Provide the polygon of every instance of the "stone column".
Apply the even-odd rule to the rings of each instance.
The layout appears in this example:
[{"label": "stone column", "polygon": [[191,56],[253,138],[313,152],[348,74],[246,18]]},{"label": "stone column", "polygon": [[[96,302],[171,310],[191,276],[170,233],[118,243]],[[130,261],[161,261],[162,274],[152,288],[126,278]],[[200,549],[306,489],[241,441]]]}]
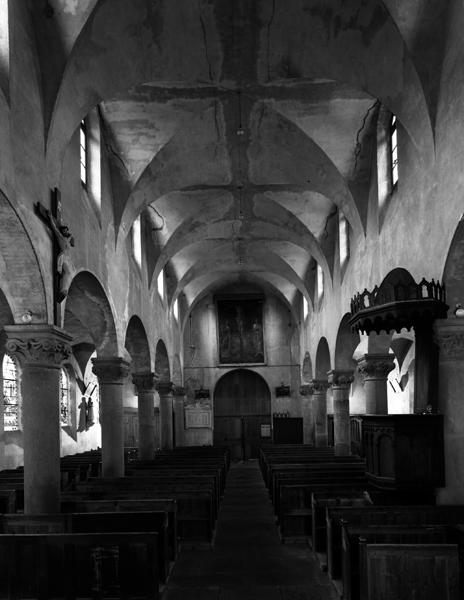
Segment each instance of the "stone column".
[{"label": "stone column", "polygon": [[173,385],[172,382],[162,381],[157,384],[157,389],[160,399],[160,445],[162,450],[173,449],[173,400],[172,389]]},{"label": "stone column", "polygon": [[312,387],[308,384],[300,385],[300,393],[302,405],[303,429],[303,444],[314,445],[315,427],[312,404],[313,400],[313,392]]},{"label": "stone column", "polygon": [[434,338],[432,324],[426,319],[424,323],[415,323],[414,327],[415,337],[414,391],[414,412],[422,412],[426,409],[427,405],[431,405],[433,410],[437,411],[438,383],[439,355],[439,350]]},{"label": "stone column", "polygon": [[464,468],[464,402],[463,398],[464,382],[464,319],[451,319],[436,320],[434,326],[436,334],[435,338],[439,345],[439,412],[444,415],[444,438],[445,476],[446,486],[438,491],[437,500],[438,504],[464,504],[464,480],[463,476]]},{"label": "stone column", "polygon": [[328,382],[323,380],[312,380],[310,384],[313,397],[313,404],[315,428],[315,446],[327,446],[328,444],[327,409],[327,400],[326,393],[329,386]]},{"label": "stone column", "polygon": [[53,325],[41,324],[33,325],[10,325],[4,328],[7,336],[6,351],[17,358],[21,367],[22,422],[24,457],[24,512],[28,514],[60,512],[60,365],[71,353],[71,336]]},{"label": "stone column", "polygon": [[143,460],[149,460],[154,458],[155,454],[155,412],[154,407],[157,377],[154,372],[147,372],[145,373],[137,373],[133,375],[132,380],[136,388],[138,397],[138,436],[139,440],[138,457]]},{"label": "stone column", "polygon": [[354,378],[352,372],[331,370],[328,374],[328,378],[329,382],[332,386],[333,392],[334,416],[334,443],[335,455],[342,456],[351,454],[350,432],[350,421],[349,398],[350,387]]},{"label": "stone column", "polygon": [[102,476],[108,478],[124,476],[124,426],[123,403],[123,387],[124,379],[130,374],[130,364],[122,358],[118,357],[97,358],[92,359],[93,367],[93,372],[97,375],[100,389],[100,416],[102,436]]},{"label": "stone column", "polygon": [[186,392],[185,388],[178,386],[174,386],[172,391],[173,395],[173,410],[175,418],[175,429],[174,433],[175,443],[175,447],[183,446],[185,441],[184,414],[184,404],[185,400]]},{"label": "stone column", "polygon": [[365,354],[358,362],[358,369],[363,378],[366,402],[366,414],[388,414],[388,406],[387,383],[388,373],[394,369],[394,354]]}]

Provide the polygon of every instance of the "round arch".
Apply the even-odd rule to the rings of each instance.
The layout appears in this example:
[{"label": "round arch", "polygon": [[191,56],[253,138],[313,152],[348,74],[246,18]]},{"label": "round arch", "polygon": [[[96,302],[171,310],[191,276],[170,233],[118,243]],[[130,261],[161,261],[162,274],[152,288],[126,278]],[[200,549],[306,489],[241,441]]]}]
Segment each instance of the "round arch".
[{"label": "round arch", "polygon": [[130,355],[132,362],[132,367],[134,372],[149,372],[151,368],[151,359],[148,339],[145,328],[139,316],[133,315],[129,321],[126,332],[125,341],[125,348]]},{"label": "round arch", "polygon": [[65,306],[64,317],[64,329],[74,337],[73,350],[83,372],[90,356],[96,350],[98,356],[118,356],[118,344],[114,318],[110,303],[104,289],[96,277],[90,271],[82,271],[76,275],[71,284]]},{"label": "round arch", "polygon": [[315,366],[315,379],[320,380],[327,381],[327,374],[331,369],[331,363],[329,346],[326,338],[323,336],[320,340],[317,348]]},{"label": "round arch", "polygon": [[167,382],[171,381],[171,375],[169,358],[165,343],[162,339],[159,339],[156,346],[155,357],[155,372],[159,377],[161,381]]}]

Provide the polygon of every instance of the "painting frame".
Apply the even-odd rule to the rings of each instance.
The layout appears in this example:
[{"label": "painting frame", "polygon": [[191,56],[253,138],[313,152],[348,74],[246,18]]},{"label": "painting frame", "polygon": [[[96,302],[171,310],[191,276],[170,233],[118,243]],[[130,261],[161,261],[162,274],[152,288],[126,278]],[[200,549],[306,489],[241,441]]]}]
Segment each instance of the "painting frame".
[{"label": "painting frame", "polygon": [[262,366],[267,364],[265,348],[264,313],[265,296],[256,294],[228,294],[215,296],[217,344],[217,364],[222,367],[251,366]]}]

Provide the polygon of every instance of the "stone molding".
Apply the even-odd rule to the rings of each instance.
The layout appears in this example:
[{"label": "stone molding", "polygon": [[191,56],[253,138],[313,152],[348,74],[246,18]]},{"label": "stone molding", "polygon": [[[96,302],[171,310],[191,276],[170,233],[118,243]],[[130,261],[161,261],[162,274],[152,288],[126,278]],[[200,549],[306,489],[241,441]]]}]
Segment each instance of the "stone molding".
[{"label": "stone molding", "polygon": [[358,370],[364,381],[368,379],[386,380],[390,371],[394,370],[394,364],[393,355],[387,354],[383,355],[377,354],[367,354],[358,361]]},{"label": "stone molding", "polygon": [[434,339],[440,349],[440,361],[464,361],[464,324],[462,320],[454,319],[455,320],[449,319],[445,320],[437,320],[434,325]]},{"label": "stone molding", "polygon": [[173,385],[172,390],[172,394],[175,396],[182,396],[180,397],[186,396],[186,390],[184,387],[180,386]]},{"label": "stone molding", "polygon": [[334,388],[349,388],[354,379],[354,373],[351,371],[332,370],[328,372],[328,381],[330,385]]},{"label": "stone molding", "polygon": [[59,368],[64,360],[68,359],[72,352],[71,345],[73,337],[63,330],[53,325],[41,324],[19,325],[5,326],[4,329],[7,336],[7,340],[5,344],[5,349],[7,353],[13,356],[23,365],[30,365]]},{"label": "stone molding", "polygon": [[326,380],[317,380],[313,379],[309,384],[309,385],[312,390],[312,394],[321,393],[325,393],[330,386],[328,381]]},{"label": "stone molding", "polygon": [[169,381],[158,381],[156,385],[156,389],[158,392],[159,396],[164,396],[172,394],[173,390],[173,383]]},{"label": "stone molding", "polygon": [[310,396],[314,393],[310,384],[302,384],[299,391],[300,395],[305,397]]},{"label": "stone molding", "polygon": [[107,357],[97,358],[92,358],[92,371],[98,378],[99,384],[107,384],[122,385],[130,373],[130,363],[120,357]]},{"label": "stone molding", "polygon": [[136,388],[138,393],[151,393],[156,391],[156,385],[158,381],[158,377],[155,373],[151,372],[147,372],[145,373],[136,373],[132,375],[132,381]]}]

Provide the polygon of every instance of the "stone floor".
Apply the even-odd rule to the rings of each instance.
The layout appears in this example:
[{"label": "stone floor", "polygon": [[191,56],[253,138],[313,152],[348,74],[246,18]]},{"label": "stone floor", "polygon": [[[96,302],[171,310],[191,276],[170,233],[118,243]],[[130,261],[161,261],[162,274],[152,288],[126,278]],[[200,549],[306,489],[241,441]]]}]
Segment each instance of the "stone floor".
[{"label": "stone floor", "polygon": [[216,537],[212,548],[196,549],[185,548],[181,551],[161,600],[337,600],[338,596],[326,574],[322,573],[309,548],[305,545],[281,544],[275,523],[271,504],[260,473],[257,460],[232,465],[228,475],[225,493],[219,514]]}]

